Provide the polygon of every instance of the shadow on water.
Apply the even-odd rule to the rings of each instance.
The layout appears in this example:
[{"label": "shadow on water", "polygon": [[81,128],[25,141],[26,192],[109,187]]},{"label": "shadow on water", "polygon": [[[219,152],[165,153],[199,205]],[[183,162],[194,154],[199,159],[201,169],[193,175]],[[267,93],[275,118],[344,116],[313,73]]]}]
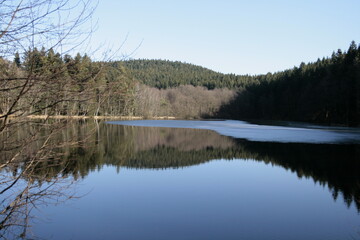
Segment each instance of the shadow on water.
[{"label": "shadow on water", "polygon": [[[57,178],[61,174],[64,178],[69,177],[76,179],[81,179],[93,171],[99,170],[104,166],[115,166],[120,172],[120,168],[156,169],[177,168],[187,167],[202,164],[215,159],[221,159],[243,161],[258,161],[275,166],[279,166],[294,173],[300,178],[311,178],[315,182],[328,187],[334,199],[342,198],[349,207],[353,202],[360,212],[360,146],[356,144],[339,145],[333,144],[311,144],[289,143],[254,142],[226,137],[209,130],[163,128],[147,127],[139,127],[116,125],[91,123],[74,124],[59,134],[59,138],[74,138],[79,140],[77,145],[62,149],[62,161],[53,165],[50,159],[39,164],[32,172],[36,177],[46,173],[46,179]],[[17,172],[21,168],[26,168],[26,163],[9,166],[2,170],[3,174]],[[35,180],[23,175],[23,180]],[[5,155],[1,155],[0,161],[5,162]]]}]

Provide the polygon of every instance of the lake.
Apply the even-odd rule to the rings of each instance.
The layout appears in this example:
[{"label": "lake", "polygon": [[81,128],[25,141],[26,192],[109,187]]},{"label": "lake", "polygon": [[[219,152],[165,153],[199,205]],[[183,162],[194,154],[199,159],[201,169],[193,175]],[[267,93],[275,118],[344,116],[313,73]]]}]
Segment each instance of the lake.
[{"label": "lake", "polygon": [[[72,125],[67,131],[87,140],[82,144],[66,150],[66,161],[61,171],[62,180],[57,183],[63,194],[68,194],[76,198],[52,203],[39,199],[28,220],[31,226],[27,231],[28,236],[49,239],[260,239],[327,239],[360,239],[360,131],[356,128],[336,128],[290,123],[275,125],[237,121],[191,121],[169,120],[143,120],[139,121],[118,121],[103,123],[90,122]],[[49,166],[47,173],[49,179],[60,174],[60,168]],[[28,184],[25,176],[22,184]],[[43,186],[52,184],[51,180]]]}]

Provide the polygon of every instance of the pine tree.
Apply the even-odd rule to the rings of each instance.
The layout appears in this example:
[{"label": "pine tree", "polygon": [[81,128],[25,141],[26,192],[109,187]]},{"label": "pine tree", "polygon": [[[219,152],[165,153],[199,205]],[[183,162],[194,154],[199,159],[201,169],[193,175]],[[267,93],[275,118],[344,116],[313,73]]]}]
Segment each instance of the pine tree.
[{"label": "pine tree", "polygon": [[15,55],[14,59],[14,63],[15,63],[17,67],[21,67],[21,63],[20,56],[18,52],[16,52]]}]

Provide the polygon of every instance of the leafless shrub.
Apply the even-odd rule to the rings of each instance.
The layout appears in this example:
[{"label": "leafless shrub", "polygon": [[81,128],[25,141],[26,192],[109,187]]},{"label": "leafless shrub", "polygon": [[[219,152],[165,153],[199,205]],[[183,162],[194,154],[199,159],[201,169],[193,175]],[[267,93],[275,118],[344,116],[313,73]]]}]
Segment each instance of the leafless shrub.
[{"label": "leafless shrub", "polygon": [[176,88],[165,89],[161,90],[142,85],[139,85],[137,93],[137,115],[150,117],[167,116],[172,116],[180,118],[194,118],[211,117],[219,110],[220,106],[229,102],[235,97],[236,93],[234,90],[220,89],[209,90],[203,87],[198,86],[196,87],[190,85],[180,86]]}]

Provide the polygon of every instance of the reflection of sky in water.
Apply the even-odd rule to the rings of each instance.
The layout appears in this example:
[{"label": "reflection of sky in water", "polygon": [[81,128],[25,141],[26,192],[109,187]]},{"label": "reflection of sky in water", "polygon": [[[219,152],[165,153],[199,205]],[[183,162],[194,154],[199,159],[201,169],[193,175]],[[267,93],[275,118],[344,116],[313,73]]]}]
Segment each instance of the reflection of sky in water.
[{"label": "reflection of sky in water", "polygon": [[118,124],[136,126],[161,127],[178,128],[189,128],[214,130],[220,134],[236,138],[246,139],[252,141],[275,142],[287,142],[310,143],[360,143],[360,129],[348,128],[332,128],[320,127],[315,129],[316,126],[311,126],[311,128],[301,127],[294,127],[262,125],[251,124],[243,121],[230,120],[220,121],[200,121],[178,120],[137,120],[135,121],[119,121],[107,122],[111,124]]},{"label": "reflection of sky in water", "polygon": [[[272,167],[263,163],[240,160],[230,161],[220,160],[201,165],[183,169],[149,170],[121,169],[118,174],[113,167],[104,167],[101,171],[92,173],[81,183],[82,187],[80,194],[87,193],[84,197],[65,206],[50,207],[43,209],[52,220],[35,226],[35,232],[46,238],[51,236],[55,239],[251,239],[276,239],[280,240],[295,239],[344,239],[344,236],[357,237],[356,232],[359,228],[359,216],[354,206],[348,209],[342,201],[335,201],[330,197],[327,189],[306,178],[298,179],[294,174],[279,167]],[[63,231],[58,231],[60,225]]]}]

